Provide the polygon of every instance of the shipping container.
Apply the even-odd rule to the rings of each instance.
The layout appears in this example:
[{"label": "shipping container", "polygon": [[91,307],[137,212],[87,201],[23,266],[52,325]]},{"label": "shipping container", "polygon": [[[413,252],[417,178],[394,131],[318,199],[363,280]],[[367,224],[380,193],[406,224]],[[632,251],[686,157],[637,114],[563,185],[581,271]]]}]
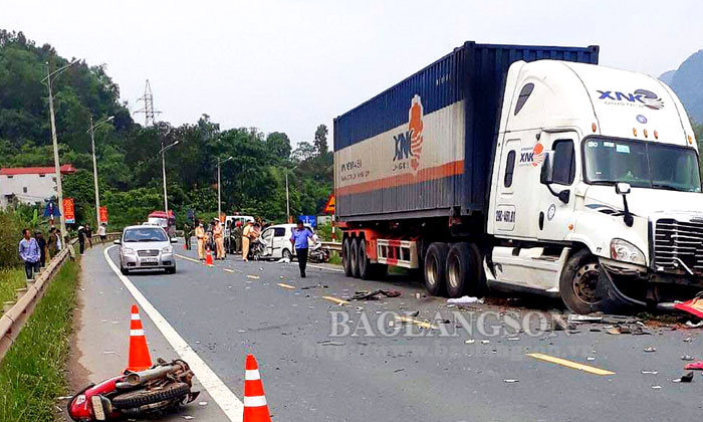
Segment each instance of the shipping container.
[{"label": "shipping container", "polygon": [[597,64],[599,48],[593,45],[585,48],[478,44],[474,42],[467,42],[451,53],[334,120],[334,148],[336,207],[337,216],[343,221],[365,221],[444,216],[472,214],[485,211],[494,145],[500,119],[500,106],[508,67],[514,62],[550,59]]}]

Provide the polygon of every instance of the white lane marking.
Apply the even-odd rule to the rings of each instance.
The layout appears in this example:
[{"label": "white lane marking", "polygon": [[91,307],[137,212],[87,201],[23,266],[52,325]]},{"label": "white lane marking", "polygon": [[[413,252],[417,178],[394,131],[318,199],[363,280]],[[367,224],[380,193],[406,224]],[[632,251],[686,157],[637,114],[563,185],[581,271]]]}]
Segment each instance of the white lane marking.
[{"label": "white lane marking", "polygon": [[217,375],[210,368],[177,332],[170,324],[126,276],[122,275],[108,254],[109,250],[114,246],[104,249],[104,256],[107,262],[114,272],[141,307],[147,314],[178,355],[189,364],[192,371],[212,398],[219,406],[231,422],[241,422],[243,417],[243,404]]}]

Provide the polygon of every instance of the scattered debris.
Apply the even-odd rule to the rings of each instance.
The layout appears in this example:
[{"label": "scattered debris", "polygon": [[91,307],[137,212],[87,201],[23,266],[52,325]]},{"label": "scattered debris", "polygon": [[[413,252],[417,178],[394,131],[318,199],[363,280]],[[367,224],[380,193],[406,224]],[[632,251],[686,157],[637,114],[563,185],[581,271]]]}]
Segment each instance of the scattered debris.
[{"label": "scattered debris", "polygon": [[456,298],[451,298],[447,300],[447,304],[462,305],[475,304],[477,303],[482,304],[485,302],[482,298],[480,299],[476,297],[466,296],[462,296],[464,297]]},{"label": "scattered debris", "polygon": [[674,304],[674,309],[689,313],[699,318],[703,318],[703,298],[696,297],[688,301]]},{"label": "scattered debris", "polygon": [[205,406],[209,403],[205,401],[202,401],[197,404],[200,406]]},{"label": "scattered debris", "polygon": [[587,361],[595,361],[595,357],[587,357]]},{"label": "scattered debris", "polygon": [[703,320],[700,321],[694,324],[692,321],[688,321],[686,322],[686,326],[690,328],[699,328],[703,327]]},{"label": "scattered debris", "polygon": [[657,390],[661,389],[662,387],[658,385],[654,385],[656,386],[652,386],[651,388]]},{"label": "scattered debris", "polygon": [[466,344],[474,344],[475,342],[475,340],[473,339],[468,339],[470,340],[466,340],[465,343]]},{"label": "scattered debris", "polygon": [[693,381],[694,373],[691,371],[680,378],[678,379],[673,380],[673,382],[678,383],[689,383]]},{"label": "scattered debris", "polygon": [[481,340],[481,344],[488,344],[491,342],[488,340]]},{"label": "scattered debris", "polygon": [[519,341],[520,339],[520,337],[510,337],[506,339],[509,341]]},{"label": "scattered debris", "polygon": [[409,314],[407,315],[411,317],[416,317],[418,316],[420,312],[419,311],[415,311]]},{"label": "scattered debris", "polygon": [[641,373],[645,375],[657,375],[658,373],[658,371],[652,371],[642,370]]},{"label": "scattered debris", "polygon": [[323,346],[344,346],[345,344],[344,342],[332,341],[327,340],[327,341],[318,342],[318,344],[322,345]]},{"label": "scattered debris", "polygon": [[193,420],[194,418],[193,416],[185,415],[184,414],[183,419],[188,420]]},{"label": "scattered debris", "polygon": [[694,357],[689,355],[683,355],[681,358],[682,361],[693,361],[694,359]]},{"label": "scattered debris", "polygon": [[326,288],[330,287],[328,285],[324,285],[320,283],[317,283],[319,284],[301,287],[301,290],[305,290],[317,288]]},{"label": "scattered debris", "polygon": [[588,315],[570,314],[568,317],[568,323],[588,323],[601,322],[604,318],[601,316]]},{"label": "scattered debris", "polygon": [[650,346],[650,347],[645,348],[643,352],[650,353],[656,352],[656,348]]},{"label": "scattered debris", "polygon": [[520,381],[516,379],[504,379],[503,382],[506,383],[512,384],[513,383],[517,383]]},{"label": "scattered debris", "polygon": [[276,262],[281,263],[290,263],[290,258],[285,258],[285,257],[280,259]]},{"label": "scattered debris", "polygon": [[380,296],[384,296],[390,298],[399,297],[401,294],[401,292],[396,290],[387,290],[377,289],[379,290],[367,291],[356,291],[354,295],[347,300],[353,301],[356,300],[380,300]]},{"label": "scattered debris", "polygon": [[403,371],[406,369],[402,368],[400,369],[398,369],[394,370],[394,373],[398,373]]},{"label": "scattered debris", "polygon": [[260,276],[256,275],[252,275],[251,274],[247,275],[248,278],[253,279],[260,279]]},{"label": "scattered debris", "polygon": [[692,341],[692,337],[687,337],[687,338],[683,340],[686,343],[691,343]]},{"label": "scattered debris", "polygon": [[58,396],[56,400],[61,401],[63,401],[68,400],[73,398],[73,396],[60,396],[59,398]]},{"label": "scattered debris", "polygon": [[689,363],[691,364],[686,364],[684,368],[686,370],[703,370],[703,361],[697,361],[699,362]]}]

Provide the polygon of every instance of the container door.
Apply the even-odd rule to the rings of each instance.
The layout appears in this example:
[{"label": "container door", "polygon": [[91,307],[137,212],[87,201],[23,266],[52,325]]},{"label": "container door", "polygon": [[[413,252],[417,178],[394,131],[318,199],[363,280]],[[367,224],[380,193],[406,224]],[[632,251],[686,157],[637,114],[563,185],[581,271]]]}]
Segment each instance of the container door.
[{"label": "container door", "polygon": [[[573,229],[574,220],[575,198],[574,192],[577,182],[580,178],[580,171],[577,165],[580,161],[580,150],[577,146],[578,135],[574,132],[561,132],[563,133],[542,134],[544,148],[549,154],[553,170],[553,182],[549,185],[553,193],[543,183],[538,187],[540,202],[540,207],[538,215],[539,239],[547,241],[563,241]],[[568,190],[567,202],[562,201],[555,195]]]}]

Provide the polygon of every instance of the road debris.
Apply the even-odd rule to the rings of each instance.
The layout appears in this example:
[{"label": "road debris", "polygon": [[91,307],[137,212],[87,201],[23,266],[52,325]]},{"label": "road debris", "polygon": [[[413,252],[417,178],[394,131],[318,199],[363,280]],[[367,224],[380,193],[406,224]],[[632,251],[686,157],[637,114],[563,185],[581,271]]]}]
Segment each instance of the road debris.
[{"label": "road debris", "polygon": [[689,328],[699,328],[703,327],[703,320],[699,321],[700,322],[695,323],[689,320],[689,321],[686,322],[686,326]]},{"label": "road debris", "polygon": [[682,341],[686,343],[691,343],[692,341],[692,337],[687,337],[687,338]]},{"label": "road debris", "polygon": [[438,329],[438,327],[437,326],[426,321],[421,321],[413,318],[402,316],[395,316],[395,320],[399,322],[408,323],[415,325],[421,328],[428,329]]},{"label": "road debris", "polygon": [[279,263],[291,263],[290,258],[285,258],[285,257],[280,259],[276,262]]},{"label": "road debris", "polygon": [[602,322],[603,318],[602,316],[589,315],[569,314],[568,317],[568,323],[573,324],[585,323],[589,323]]},{"label": "road debris", "polygon": [[478,304],[483,304],[484,300],[482,298],[480,299],[476,297],[466,296],[462,296],[464,297],[456,298],[451,298],[447,300],[447,304],[460,305],[466,305],[480,303]]},{"label": "road debris", "polygon": [[674,304],[674,309],[688,313],[697,317],[698,318],[703,318],[703,298],[696,297],[688,301]]},{"label": "road debris", "polygon": [[658,373],[658,371],[656,371],[642,370],[641,373],[645,375],[657,375]]},{"label": "road debris", "polygon": [[345,344],[344,342],[334,341],[330,341],[329,340],[320,342],[317,343],[323,346],[344,346]]},{"label": "road debris", "polygon": [[644,351],[646,353],[651,353],[656,352],[656,348],[650,346],[650,347],[645,348]]},{"label": "road debris", "polygon": [[328,285],[324,285],[320,283],[319,283],[315,285],[310,285],[301,287],[301,290],[307,290],[317,288],[329,288],[329,286]]},{"label": "road debris", "polygon": [[247,277],[251,279],[260,279],[260,276],[256,275],[248,274]]},{"label": "road debris", "polygon": [[662,388],[661,386],[657,385],[653,386],[652,385],[651,389],[658,390]]},{"label": "road debris", "polygon": [[689,363],[691,364],[686,364],[684,368],[686,370],[703,370],[703,361],[697,361],[699,362]]},{"label": "road debris", "polygon": [[684,361],[693,361],[694,359],[694,357],[689,355],[683,355],[682,357],[681,355],[681,360]]},{"label": "road debris", "polygon": [[674,383],[689,383],[693,381],[694,374],[692,371],[682,376],[681,378],[673,380]]},{"label": "road debris", "polygon": [[510,384],[514,383],[518,383],[520,381],[516,379],[504,379],[503,382],[506,383]]},{"label": "road debris", "polygon": [[468,339],[470,340],[466,340],[465,343],[466,344],[474,344],[475,342],[475,340],[473,339]]},{"label": "road debris", "polygon": [[396,290],[386,290],[378,289],[371,291],[355,291],[354,295],[349,298],[348,301],[369,300],[380,300],[380,297],[383,296],[390,298],[399,297],[401,294],[401,292]]}]

